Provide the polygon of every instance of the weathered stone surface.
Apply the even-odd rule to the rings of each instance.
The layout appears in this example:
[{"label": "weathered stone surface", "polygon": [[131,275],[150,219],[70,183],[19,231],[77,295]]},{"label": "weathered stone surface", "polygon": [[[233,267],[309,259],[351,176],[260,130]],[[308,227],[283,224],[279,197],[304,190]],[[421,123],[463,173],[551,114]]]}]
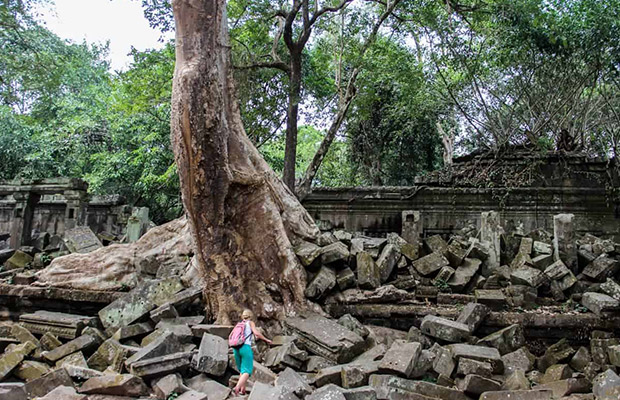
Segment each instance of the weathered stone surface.
[{"label": "weathered stone surface", "polygon": [[515,324],[493,333],[478,341],[478,345],[493,347],[499,350],[500,354],[504,355],[512,352],[520,348],[525,345],[525,339],[522,326],[519,324]]},{"label": "weathered stone surface", "polygon": [[446,257],[450,263],[450,267],[456,268],[460,266],[467,254],[467,249],[463,248],[458,242],[454,241],[449,244],[444,253],[445,253]]},{"label": "weathered stone surface", "polygon": [[289,367],[299,370],[308,357],[307,352],[299,349],[293,341],[271,349],[265,354],[264,361],[264,365],[276,371],[279,371]]},{"label": "weathered stone surface", "polygon": [[529,390],[531,386],[530,382],[527,378],[524,370],[514,370],[512,373],[508,374],[502,386],[502,390]]},{"label": "weathered stone surface", "polygon": [[150,312],[150,318],[156,323],[166,318],[176,318],[180,316],[180,315],[175,307],[169,303],[167,303],[155,309]]},{"label": "weathered stone surface", "polygon": [[145,359],[131,363],[128,371],[132,374],[144,378],[151,378],[157,376],[161,376],[185,370],[189,367],[190,363],[191,352],[178,352],[176,353],[168,354],[161,356]]},{"label": "weathered stone surface", "polygon": [[602,283],[600,286],[601,290],[611,297],[615,299],[620,301],[620,286],[617,282],[610,278],[607,278],[606,282]]},{"label": "weathered stone surface", "polygon": [[276,387],[266,384],[259,382],[254,383],[254,384],[248,400],[295,400],[299,398],[296,396],[286,388],[281,386]]},{"label": "weathered stone surface", "polygon": [[463,291],[480,269],[481,261],[477,259],[465,258],[462,264],[457,268],[452,276],[448,282],[448,284],[454,292],[459,292]]},{"label": "weathered stone surface", "polygon": [[487,316],[490,311],[489,307],[483,304],[479,303],[468,303],[461,312],[457,318],[456,322],[462,323],[468,326],[471,333],[474,333],[482,323]]},{"label": "weathered stone surface", "polygon": [[392,273],[400,257],[400,251],[398,247],[394,244],[388,243],[383,249],[377,261],[377,266],[379,273],[381,283],[386,282]]},{"label": "weathered stone surface", "polygon": [[455,271],[452,267],[446,266],[441,268],[435,277],[432,281],[432,284],[435,286],[445,285],[455,273]]},{"label": "weathered stone surface", "polygon": [[409,243],[414,245],[419,246],[419,242],[423,227],[423,222],[422,217],[420,211],[412,210],[406,210],[401,213],[402,220],[401,237]]},{"label": "weathered stone surface", "polygon": [[291,333],[299,337],[299,344],[313,354],[322,356],[337,363],[344,363],[351,360],[364,351],[365,343],[363,338],[355,333],[339,325],[336,321],[325,318],[317,314],[311,313],[307,313],[297,317],[292,317],[284,320],[284,326]]},{"label": "weathered stone surface", "polygon": [[164,331],[161,335],[127,359],[124,365],[129,366],[135,362],[144,360],[149,358],[153,358],[183,351],[183,344],[172,332]]},{"label": "weathered stone surface", "polygon": [[352,287],[356,287],[356,277],[353,271],[349,267],[345,267],[337,272],[337,276],[336,279],[338,287],[341,291],[345,290]]},{"label": "weathered stone surface", "polygon": [[458,375],[468,375],[473,374],[488,378],[492,376],[493,372],[493,368],[490,363],[486,362],[479,361],[467,358],[460,358],[458,363],[457,372]]},{"label": "weathered stone surface", "polygon": [[436,252],[443,253],[448,245],[446,241],[439,235],[434,235],[424,239],[424,248],[427,253],[431,253]]},{"label": "weathered stone surface", "polygon": [[103,375],[103,372],[98,371],[90,368],[86,368],[78,366],[72,365],[65,365],[63,367],[72,378],[80,380],[87,380],[91,378],[96,377]]},{"label": "weathered stone surface", "polygon": [[526,347],[522,347],[522,348],[502,356],[502,360],[504,365],[506,375],[515,371],[520,370],[526,372],[528,372],[533,369],[535,364],[536,358]]},{"label": "weathered stone surface", "polygon": [[526,285],[532,287],[538,287],[544,283],[546,279],[545,275],[538,269],[527,266],[524,266],[512,272],[510,276],[511,282],[516,285]]},{"label": "weathered stone surface", "polygon": [[577,351],[571,359],[569,364],[575,371],[583,372],[586,366],[592,361],[590,353],[587,348],[582,346]]},{"label": "weathered stone surface", "polygon": [[567,396],[574,393],[586,393],[591,391],[591,383],[587,379],[583,378],[570,378],[551,382],[536,386],[536,389],[543,389],[552,390],[555,398],[567,399],[563,396]]},{"label": "weathered stone surface", "polygon": [[370,333],[368,329],[355,318],[349,314],[346,314],[339,318],[337,322],[344,327],[354,332],[360,336],[365,339]]},{"label": "weathered stone surface", "polygon": [[553,400],[553,392],[550,390],[536,390],[520,391],[516,390],[514,391],[502,391],[488,392],[484,393],[480,396],[480,400],[508,400],[506,399],[515,400]]},{"label": "weathered stone surface", "polygon": [[567,364],[555,364],[546,369],[544,376],[540,379],[542,384],[561,380],[566,379],[572,377],[572,371]]},{"label": "weathered stone surface", "polygon": [[146,281],[125,295],[104,308],[99,312],[99,316],[102,323],[106,328],[117,328],[122,326],[131,324],[148,313],[157,306],[165,303],[178,292],[184,288],[179,278],[173,277],[160,280],[150,281]]},{"label": "weathered stone surface", "polygon": [[322,369],[334,366],[334,362],[326,359],[324,357],[316,356],[309,356],[306,365],[306,372],[316,372]]},{"label": "weathered stone surface", "polygon": [[303,266],[307,267],[311,265],[321,254],[321,248],[315,244],[305,241],[301,241],[294,249],[295,253],[298,257]]},{"label": "weathered stone surface", "polygon": [[403,376],[407,378],[411,377],[413,371],[420,355],[422,348],[420,343],[400,341],[396,340],[388,350],[379,365],[379,369],[383,372],[388,373],[392,373]]},{"label": "weathered stone surface", "polygon": [[128,396],[132,396],[136,397],[148,394],[148,389],[144,382],[138,377],[128,374],[111,375],[104,375],[87,380],[78,390],[80,393],[93,394],[121,395]]},{"label": "weathered stone surface", "polygon": [[52,350],[62,345],[62,342],[55,336],[51,333],[50,332],[46,332],[41,338],[40,343],[43,350],[48,351]]},{"label": "weathered stone surface", "polygon": [[35,346],[40,347],[40,342],[32,333],[22,326],[15,323],[11,328],[11,335],[17,339],[22,343],[30,342],[34,344]]},{"label": "weathered stone surface", "polygon": [[73,387],[73,383],[71,378],[65,369],[61,368],[62,369],[55,370],[39,378],[26,383],[24,389],[29,398],[41,397],[47,394],[57,387],[64,386]]},{"label": "weathered stone surface", "polygon": [[419,251],[419,245],[417,244],[406,243],[400,247],[401,253],[405,258],[407,260],[411,262],[419,258],[420,254]]},{"label": "weathered stone surface", "polygon": [[554,260],[553,259],[553,255],[551,254],[542,254],[537,256],[532,259],[532,265],[536,268],[542,271],[543,271],[548,267],[553,264]]},{"label": "weathered stone surface", "polygon": [[499,267],[500,263],[501,244],[500,239],[503,233],[503,229],[501,225],[501,220],[500,215],[497,211],[481,212],[481,218],[480,241],[488,243],[489,253],[489,257],[485,263],[491,268]]},{"label": "weathered stone surface", "polygon": [[191,378],[186,381],[188,387],[195,391],[208,394],[208,400],[226,400],[231,392],[231,389],[223,385],[218,382],[208,378],[205,374],[200,374]]},{"label": "weathered stone surface", "polygon": [[323,297],[336,286],[336,274],[334,268],[327,266],[322,266],[319,271],[316,275],[308,284],[306,288],[305,293],[306,297],[313,299],[319,299]]},{"label": "weathered stone surface", "polygon": [[49,333],[61,338],[74,339],[79,336],[83,329],[87,326],[95,324],[95,318],[78,315],[39,310],[31,314],[24,314],[20,315],[19,319],[22,326],[32,333],[42,335]]},{"label": "weathered stone surface", "polygon": [[209,400],[209,398],[207,394],[198,392],[196,391],[191,390],[181,394],[178,398],[177,396],[176,400]]},{"label": "weathered stone surface", "polygon": [[194,325],[190,328],[194,337],[202,338],[203,334],[207,333],[221,337],[227,340],[231,332],[234,327],[231,325],[224,325],[202,324]]},{"label": "weathered stone surface", "polygon": [[55,367],[58,368],[70,365],[86,368],[88,367],[86,360],[82,352],[77,352],[69,355],[61,359],[56,362]]},{"label": "weathered stone surface", "polygon": [[347,400],[343,393],[343,389],[334,385],[327,385],[320,388],[313,393],[311,395],[307,396],[305,400]]},{"label": "weathered stone surface", "polygon": [[344,389],[342,392],[346,400],[377,400],[377,395],[375,389],[369,386],[365,386],[356,388],[348,389]]},{"label": "weathered stone surface", "polygon": [[424,334],[443,340],[450,342],[457,342],[466,341],[471,334],[468,325],[443,318],[430,315],[427,315],[423,320],[421,324],[421,330]]},{"label": "weathered stone surface", "polygon": [[497,391],[501,389],[501,385],[497,382],[493,380],[477,375],[468,375],[459,383],[459,388],[466,393],[474,396],[478,396],[484,392],[488,392]]},{"label": "weathered stone surface", "polygon": [[438,374],[449,377],[451,376],[455,368],[456,364],[453,358],[453,354],[449,348],[442,347],[438,347],[435,352],[435,356],[432,365],[433,370]]},{"label": "weathered stone surface", "polygon": [[64,386],[60,386],[55,388],[43,397],[39,397],[38,400],[88,400],[86,395],[79,394],[76,392],[74,387]]},{"label": "weathered stone surface", "polygon": [[574,355],[575,351],[568,343],[566,339],[562,339],[562,340],[547,348],[544,354],[538,361],[538,367],[541,372],[545,372],[550,366],[567,360]]},{"label": "weathered stone surface", "polygon": [[455,360],[458,360],[463,357],[490,363],[493,367],[494,373],[499,374],[503,373],[504,367],[501,356],[498,350],[494,348],[459,343],[446,346],[452,351]]},{"label": "weathered stone surface", "polygon": [[372,375],[369,380],[370,385],[377,390],[378,398],[386,398],[380,396],[380,393],[385,393],[392,389],[399,389],[403,391],[418,394],[432,398],[436,398],[444,400],[471,400],[464,393],[458,390],[423,381],[413,381],[393,376],[377,375]]},{"label": "weathered stone surface", "polygon": [[507,303],[506,297],[501,290],[489,289],[478,289],[474,291],[476,302],[486,305],[493,310],[497,310],[501,309],[505,307]]},{"label": "weathered stone surface", "polygon": [[604,255],[601,255],[589,264],[582,272],[582,274],[591,279],[600,282],[604,282],[608,277],[612,277],[620,268],[620,263],[616,260],[608,257]]},{"label": "weathered stone surface", "polygon": [[538,241],[534,241],[532,245],[532,250],[533,254],[537,255],[549,255],[553,254],[553,249],[552,245],[549,244],[544,242]]},{"label": "weathered stone surface", "polygon": [[582,304],[591,311],[600,316],[604,312],[611,311],[615,311],[620,309],[620,301],[617,300],[607,295],[600,293],[588,292],[583,294],[581,301]]},{"label": "weathered stone surface", "polygon": [[192,366],[195,370],[208,373],[209,375],[220,376],[224,375],[228,366],[228,343],[223,339],[221,337],[205,333],[202,337],[198,351],[192,359]]},{"label": "weathered stone surface", "polygon": [[68,355],[76,352],[85,350],[95,346],[99,343],[99,338],[92,335],[83,335],[66,343],[58,347],[53,350],[47,352],[43,352],[42,355],[45,359],[51,362],[55,362]]},{"label": "weathered stone surface", "polygon": [[595,377],[592,383],[592,391],[595,396],[597,400],[616,400],[620,398],[620,377],[614,372],[610,369],[608,369]]},{"label": "weathered stone surface", "polygon": [[103,247],[102,243],[89,227],[85,226],[79,226],[64,232],[64,242],[68,250],[72,253],[87,253]]},{"label": "weathered stone surface", "polygon": [[324,264],[328,264],[334,262],[348,259],[350,253],[347,247],[344,243],[338,241],[322,248],[321,251],[321,262]]},{"label": "weathered stone surface", "polygon": [[17,250],[4,264],[5,270],[11,270],[24,268],[33,261],[33,257],[23,251]]},{"label": "weathered stone surface", "polygon": [[367,385],[370,375],[378,373],[380,362],[376,361],[359,364],[352,363],[341,366],[341,387],[350,389]]},{"label": "weathered stone surface", "polygon": [[380,272],[375,262],[370,254],[364,251],[357,253],[356,259],[357,265],[357,275],[358,285],[363,289],[373,289],[378,288],[381,284]]},{"label": "weathered stone surface", "polygon": [[287,368],[279,374],[275,382],[275,386],[281,386],[286,388],[294,393],[299,397],[303,398],[312,392],[312,389],[308,383],[296,372],[292,368]]},{"label": "weathered stone surface", "polygon": [[416,260],[412,264],[416,271],[422,275],[427,276],[432,274],[438,271],[442,268],[449,265],[449,261],[445,258],[441,252],[434,252]]},{"label": "weathered stone surface", "polygon": [[119,353],[125,351],[121,345],[117,340],[111,338],[102,343],[96,351],[89,358],[87,362],[88,366],[96,370],[101,371],[105,370],[119,355]]},{"label": "weathered stone surface", "polygon": [[608,347],[607,351],[608,353],[608,357],[611,364],[615,366],[620,367],[620,345],[615,345],[617,346],[612,346]]},{"label": "weathered stone surface", "polygon": [[553,244],[554,254],[554,260],[562,260],[571,271],[575,271],[577,266],[577,247],[575,241],[575,236],[573,224],[574,214],[559,214],[554,216],[553,220],[554,228]]},{"label": "weathered stone surface", "polygon": [[41,362],[29,360],[25,360],[15,369],[14,374],[18,378],[28,382],[41,377],[51,371],[50,367],[46,364]]},{"label": "weathered stone surface", "polygon": [[113,334],[113,339],[118,340],[123,340],[130,339],[134,338],[138,336],[142,336],[151,333],[154,329],[153,324],[149,322],[140,322],[121,327]]},{"label": "weathered stone surface", "polygon": [[19,352],[8,352],[3,355],[0,359],[0,382],[7,376],[21,363],[25,356],[25,355]]}]

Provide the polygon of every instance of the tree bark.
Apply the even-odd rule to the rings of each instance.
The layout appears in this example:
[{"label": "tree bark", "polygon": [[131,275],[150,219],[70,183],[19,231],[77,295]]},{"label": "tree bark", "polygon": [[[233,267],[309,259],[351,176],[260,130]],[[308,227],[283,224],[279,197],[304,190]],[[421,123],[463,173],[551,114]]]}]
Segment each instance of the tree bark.
[{"label": "tree bark", "polygon": [[296,164],[296,151],[298,131],[298,123],[299,105],[301,97],[302,71],[302,64],[301,55],[291,51],[291,56],[289,78],[289,87],[287,117],[287,125],[285,143],[284,165],[283,174],[283,181],[291,191],[295,192]]},{"label": "tree bark", "polygon": [[219,323],[229,323],[237,317],[243,308],[251,308],[259,318],[277,318],[308,305],[304,295],[306,276],[293,251],[293,243],[300,238],[314,239],[319,233],[311,218],[292,193],[274,174],[245,134],[235,94],[230,57],[225,0],[173,0],[176,29],[176,63],[173,86],[171,121],[171,137],[179,174],[183,201],[195,243],[197,262],[204,284],[207,316]]}]

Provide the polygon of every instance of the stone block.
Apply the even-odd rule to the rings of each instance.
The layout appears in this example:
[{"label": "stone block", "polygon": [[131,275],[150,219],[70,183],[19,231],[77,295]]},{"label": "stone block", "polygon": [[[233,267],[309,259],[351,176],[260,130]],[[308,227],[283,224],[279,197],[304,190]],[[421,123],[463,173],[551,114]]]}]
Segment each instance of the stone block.
[{"label": "stone block", "polygon": [[419,258],[420,254],[419,245],[415,244],[414,244],[409,243],[405,244],[400,247],[401,253],[405,258],[407,260],[411,262],[414,261]]},{"label": "stone block", "polygon": [[112,338],[116,340],[123,340],[132,339],[137,337],[146,335],[150,333],[154,330],[153,324],[149,322],[140,322],[121,327],[115,332]]},{"label": "stone block", "polygon": [[37,398],[37,400],[88,400],[87,396],[82,394],[77,393],[74,387],[66,386],[60,386],[55,388],[45,395],[45,396]]},{"label": "stone block", "polygon": [[342,394],[343,394],[346,400],[377,400],[377,395],[375,389],[369,386],[365,386],[361,387],[349,389],[342,390]]},{"label": "stone block", "polygon": [[620,398],[620,377],[614,372],[610,369],[608,369],[595,377],[592,383],[592,391],[595,396],[597,400],[616,400]]},{"label": "stone block", "polygon": [[490,392],[497,391],[501,390],[501,384],[491,379],[477,375],[468,375],[459,383],[459,388],[466,393],[474,396],[478,396],[485,392]]},{"label": "stone block", "polygon": [[141,378],[128,374],[117,375],[109,374],[87,380],[78,390],[80,393],[91,394],[98,394],[140,397],[138,396],[148,395],[149,391],[147,387]]},{"label": "stone block", "polygon": [[327,266],[322,266],[319,271],[315,276],[308,284],[306,288],[305,293],[306,297],[313,299],[319,299],[323,297],[329,293],[336,285],[336,274],[334,268]]},{"label": "stone block", "polygon": [[620,307],[620,302],[617,300],[607,295],[600,293],[588,292],[583,294],[581,301],[583,305],[595,314],[600,315],[605,312],[612,311],[617,311]]},{"label": "stone block", "polygon": [[457,374],[463,376],[472,374],[482,376],[490,379],[493,373],[493,368],[490,363],[486,362],[479,361],[467,358],[460,358],[458,364],[457,370]]},{"label": "stone block", "polygon": [[334,362],[319,356],[309,356],[306,363],[306,367],[305,372],[316,372],[322,369],[334,366]]},{"label": "stone block", "polygon": [[286,388],[291,391],[300,398],[304,398],[306,395],[310,394],[313,390],[304,378],[303,378],[296,372],[292,368],[287,368],[279,374],[275,382],[275,386],[281,386]]},{"label": "stone block", "polygon": [[502,356],[502,361],[504,365],[506,375],[515,371],[520,370],[527,372],[531,371],[534,367],[535,362],[537,358],[525,347],[523,347],[510,353],[506,354]]},{"label": "stone block", "polygon": [[70,229],[64,232],[64,242],[68,250],[72,253],[89,253],[99,248],[103,247],[102,243],[89,227],[85,226],[80,226]]},{"label": "stone block", "polygon": [[[444,400],[470,400],[470,398],[461,391],[456,389],[444,387],[430,382],[409,380],[393,376],[377,375],[372,375],[369,380],[370,385],[377,390],[378,398],[381,398],[380,393],[384,393],[388,392],[392,389],[398,389],[407,392]],[[400,397],[405,400],[408,397]]]},{"label": "stone block", "polygon": [[210,400],[208,395],[207,394],[191,390],[186,392],[185,392],[178,397],[176,397],[176,400]]},{"label": "stone block", "polygon": [[457,318],[456,322],[462,323],[468,326],[471,333],[474,333],[482,323],[489,313],[490,311],[489,307],[483,304],[470,302],[463,309]]},{"label": "stone block", "polygon": [[277,347],[269,349],[264,357],[264,365],[276,371],[281,371],[288,367],[298,370],[302,367],[303,363],[307,360],[308,356],[307,352],[299,349],[293,341]]},{"label": "stone block", "polygon": [[379,257],[376,262],[379,273],[381,283],[386,282],[392,273],[401,255],[398,247],[394,244],[388,243],[383,249]]},{"label": "stone block", "polygon": [[0,358],[0,381],[4,380],[23,360],[25,356],[24,354],[16,351],[11,352],[5,352]]},{"label": "stone block", "polygon": [[472,279],[479,271],[482,262],[477,259],[465,258],[462,264],[457,268],[452,276],[448,282],[448,284],[451,288],[453,292],[462,292]]},{"label": "stone block", "polygon": [[49,351],[54,349],[62,345],[62,342],[55,336],[51,333],[49,332],[45,332],[47,333],[43,334],[40,340],[40,344],[42,349],[46,351]]},{"label": "stone block", "polygon": [[125,361],[125,364],[128,368],[132,363],[150,358],[154,358],[168,354],[175,353],[183,351],[183,343],[172,333],[168,331],[164,331],[161,335],[144,347],[139,350]]},{"label": "stone block", "polygon": [[95,352],[89,358],[87,362],[88,366],[93,369],[100,371],[104,371],[107,367],[111,365],[116,358],[119,357],[119,353],[123,353],[125,351],[122,346],[117,340],[110,338],[101,344]]},{"label": "stone block", "polygon": [[553,217],[554,231],[553,242],[554,256],[554,260],[562,260],[572,272],[576,271],[577,265],[577,249],[573,224],[574,214],[558,214]]},{"label": "stone block", "polygon": [[430,315],[427,315],[422,321],[421,326],[421,330],[424,334],[449,342],[459,342],[466,341],[471,335],[468,325],[443,318]]},{"label": "stone block", "polygon": [[66,370],[70,377],[79,380],[87,380],[91,378],[96,377],[103,375],[103,372],[98,371],[90,368],[86,368],[78,366],[72,365],[66,365],[62,367]]},{"label": "stone block", "polygon": [[300,346],[312,353],[333,361],[337,363],[345,363],[351,360],[364,351],[366,344],[363,338],[350,330],[343,327],[334,321],[313,313],[307,313],[296,317],[290,317],[284,320],[284,327],[291,334],[298,336]]},{"label": "stone block", "polygon": [[287,389],[280,386],[276,387],[266,384],[259,382],[255,382],[249,396],[248,400],[296,400],[299,398],[291,392],[287,391]]},{"label": "stone block", "polygon": [[379,366],[380,371],[383,373],[393,373],[407,378],[411,377],[413,371],[420,355],[422,348],[421,344],[419,343],[396,340],[385,354]]},{"label": "stone block", "polygon": [[14,370],[13,374],[20,379],[28,382],[41,377],[51,371],[50,367],[46,364],[41,362],[29,360],[25,360]]},{"label": "stone block", "polygon": [[79,336],[84,328],[88,326],[94,326],[96,323],[96,318],[88,317],[77,315],[40,310],[30,314],[22,314],[19,318],[20,324],[29,331],[34,334],[42,335],[49,333],[58,337],[68,339],[74,339]]},{"label": "stone block", "polygon": [[222,376],[226,371],[228,364],[228,344],[226,340],[218,336],[217,336],[206,333],[202,337],[198,353],[193,356],[192,363],[192,368],[199,371],[207,373],[214,376]]},{"label": "stone block", "polygon": [[500,310],[504,308],[507,304],[506,297],[502,290],[492,289],[478,289],[474,291],[476,302],[483,304],[487,306],[493,310]]},{"label": "stone block", "polygon": [[458,361],[461,358],[467,358],[490,363],[493,368],[494,374],[499,374],[503,373],[504,369],[503,361],[499,352],[497,349],[488,347],[460,343],[456,344],[452,344],[447,346],[452,352],[454,359]]},{"label": "stone block", "polygon": [[477,345],[489,346],[498,349],[501,355],[504,355],[512,352],[520,348],[525,345],[525,339],[522,325],[518,324],[515,324],[493,333],[478,341]]},{"label": "stone block", "polygon": [[582,346],[576,352],[568,364],[576,371],[583,372],[586,366],[592,361],[590,353],[587,348]]},{"label": "stone block", "polygon": [[183,289],[183,285],[177,276],[158,280],[145,281],[129,292],[111,303],[98,312],[99,316],[102,323],[105,328],[118,328],[132,323],[146,315],[153,309],[168,302],[177,293]]},{"label": "stone block", "polygon": [[553,264],[554,260],[553,259],[553,255],[551,254],[542,254],[537,256],[532,259],[532,265],[536,268],[542,271],[543,271],[548,267]]},{"label": "stone block", "polygon": [[435,353],[435,356],[432,365],[433,370],[438,374],[443,376],[450,377],[455,369],[456,364],[453,358],[453,355],[450,349],[442,347],[438,347]]},{"label": "stone block", "polygon": [[544,373],[551,365],[557,364],[562,362],[567,361],[575,354],[575,350],[569,345],[566,339],[561,339],[561,340],[547,348],[543,356],[538,359],[538,367],[540,371]]},{"label": "stone block", "polygon": [[349,389],[367,385],[370,375],[375,374],[379,371],[379,366],[380,362],[376,361],[372,362],[368,362],[363,364],[347,364],[342,366],[341,371],[341,387]]},{"label": "stone block", "polygon": [[53,350],[42,353],[43,358],[50,362],[55,362],[73,353],[81,351],[87,350],[96,346],[100,343],[100,339],[93,335],[83,335],[66,343],[58,347]]},{"label": "stone block", "polygon": [[178,352],[176,353],[168,354],[161,356],[145,359],[131,363],[129,368],[129,372],[134,375],[146,379],[158,376],[162,376],[173,373],[180,372],[187,369],[190,365],[191,352]]},{"label": "stone block", "polygon": [[444,253],[449,262],[451,267],[456,268],[461,265],[467,254],[467,249],[463,248],[458,242],[454,241],[448,245]]},{"label": "stone block", "polygon": [[66,386],[73,387],[73,381],[65,369],[61,368],[48,373],[37,379],[35,379],[25,384],[24,389],[29,398],[41,397],[47,394],[57,387],[62,386]]},{"label": "stone block", "polygon": [[344,327],[356,333],[360,336],[365,339],[370,333],[368,329],[361,323],[355,318],[349,314],[346,314],[339,318],[337,322]]},{"label": "stone block", "polygon": [[5,270],[9,270],[20,269],[24,268],[33,261],[33,257],[30,255],[20,250],[16,250],[13,254],[4,264]]},{"label": "stone block", "polygon": [[526,285],[532,287],[539,287],[545,282],[546,278],[544,274],[538,269],[526,266],[525,266],[513,271],[510,276],[511,283],[518,285]]},{"label": "stone block", "polygon": [[423,230],[423,222],[422,217],[420,211],[410,210],[406,210],[401,213],[402,220],[401,237],[409,243],[418,246],[419,244],[421,234]]},{"label": "stone block", "polygon": [[208,333],[222,338],[227,340],[231,332],[234,327],[231,325],[225,325],[203,324],[199,324],[191,326],[191,330],[194,337],[202,338],[204,333]]},{"label": "stone block", "polygon": [[572,371],[570,367],[566,364],[555,364],[546,369],[545,373],[540,382],[541,383],[547,383],[567,379],[572,377]]},{"label": "stone block", "polygon": [[620,345],[616,345],[614,346],[609,346],[607,350],[610,363],[615,366],[620,367]]},{"label": "stone block", "polygon": [[538,241],[534,241],[532,245],[532,250],[533,254],[537,256],[540,255],[552,255],[553,253],[553,249],[552,245],[549,244],[544,242]]},{"label": "stone block", "polygon": [[446,266],[441,268],[435,277],[432,281],[432,284],[435,286],[445,285],[455,273],[455,271],[452,267]]},{"label": "stone block", "polygon": [[356,268],[357,276],[358,286],[363,289],[373,289],[378,288],[381,284],[380,272],[375,262],[370,254],[364,251],[360,251],[356,256],[357,270]]},{"label": "stone block", "polygon": [[607,278],[606,282],[602,283],[600,286],[601,290],[611,297],[615,299],[620,301],[620,286],[617,282],[610,278]]},{"label": "stone block", "polygon": [[439,235],[434,235],[424,239],[424,248],[427,253],[435,253],[433,252],[443,253],[448,245],[446,241]]},{"label": "stone block", "polygon": [[488,392],[481,394],[479,400],[508,400],[506,399],[515,400],[553,400],[553,391],[549,390],[529,390],[525,391],[519,390],[510,390],[508,391],[500,391]]},{"label": "stone block", "polygon": [[591,383],[587,379],[583,378],[569,378],[567,379],[550,382],[536,386],[536,389],[544,389],[551,390],[555,398],[571,400],[566,398],[565,396],[568,396],[574,393],[587,393],[591,391]]},{"label": "stone block", "polygon": [[55,365],[56,368],[60,368],[69,365],[77,366],[85,368],[89,367],[88,366],[86,360],[82,352],[77,352],[69,355],[57,361]]},{"label": "stone block", "polygon": [[321,262],[324,264],[329,264],[338,261],[347,261],[350,254],[348,248],[344,243],[337,241],[337,242],[330,244],[326,246],[321,249]]},{"label": "stone block", "polygon": [[502,387],[503,390],[529,390],[531,387],[530,381],[526,378],[525,371],[521,370],[515,370],[507,375]]},{"label": "stone block", "polygon": [[353,271],[349,267],[345,267],[337,272],[336,280],[339,290],[343,291],[349,288],[355,287],[357,282],[356,277]]},{"label": "stone block", "polygon": [[150,318],[156,323],[160,321],[165,318],[176,318],[180,316],[180,315],[175,307],[169,303],[167,303],[155,309],[150,312]]},{"label": "stone block", "polygon": [[214,380],[210,379],[204,374],[200,374],[191,378],[186,381],[188,387],[195,391],[208,394],[209,400],[226,400],[231,393],[231,389],[225,386]]},{"label": "stone block", "polygon": [[420,274],[424,276],[429,276],[438,271],[444,267],[449,266],[449,261],[445,258],[441,252],[434,252],[416,260],[412,264],[413,268]]},{"label": "stone block", "polygon": [[310,266],[321,254],[321,247],[317,246],[316,244],[305,241],[301,241],[294,249],[295,253],[304,267]]},{"label": "stone block", "polygon": [[595,281],[600,282],[604,282],[607,278],[611,277],[617,273],[620,268],[620,264],[616,259],[610,258],[605,255],[601,255],[589,264],[586,267],[582,272],[583,275]]}]

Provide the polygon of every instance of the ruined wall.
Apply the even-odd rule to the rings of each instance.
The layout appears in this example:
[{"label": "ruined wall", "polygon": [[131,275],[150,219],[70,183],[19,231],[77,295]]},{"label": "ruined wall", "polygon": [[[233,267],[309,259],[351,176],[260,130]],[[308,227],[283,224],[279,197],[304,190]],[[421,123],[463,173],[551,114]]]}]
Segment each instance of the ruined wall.
[{"label": "ruined wall", "polygon": [[[418,210],[422,212],[424,231],[424,236],[453,232],[471,223],[479,226],[480,212],[494,210],[500,211],[504,227],[510,229],[522,224],[525,233],[538,227],[553,232],[553,215],[560,213],[571,213],[575,215],[575,225],[580,233],[589,232],[596,235],[620,237],[620,204],[609,189],[618,184],[609,161],[578,156],[560,158],[556,155],[542,157],[534,155],[530,157],[509,157],[500,161],[490,158],[474,158],[455,163],[454,169],[439,171],[419,179],[415,187],[318,188],[303,203],[313,217],[322,224],[375,236],[383,235],[388,232],[401,232],[401,214],[403,210]],[[520,173],[531,174],[524,186],[507,188],[501,186]],[[491,171],[493,162],[502,166]]]}]

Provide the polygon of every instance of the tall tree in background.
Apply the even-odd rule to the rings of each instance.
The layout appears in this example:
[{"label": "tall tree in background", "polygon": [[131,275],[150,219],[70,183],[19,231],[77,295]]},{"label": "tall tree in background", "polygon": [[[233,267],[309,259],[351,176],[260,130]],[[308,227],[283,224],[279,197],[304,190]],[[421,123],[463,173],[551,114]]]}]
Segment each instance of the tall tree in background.
[{"label": "tall tree in background", "polygon": [[176,29],[176,62],[173,86],[171,121],[172,140],[180,179],[183,203],[189,218],[196,247],[198,265],[203,274],[208,314],[220,323],[229,323],[243,307],[250,307],[260,317],[273,318],[307,306],[304,294],[306,276],[293,251],[291,242],[299,238],[313,239],[318,235],[318,229],[303,207],[262,158],[245,134],[236,98],[232,73],[225,0],[176,0],[173,4]]}]

